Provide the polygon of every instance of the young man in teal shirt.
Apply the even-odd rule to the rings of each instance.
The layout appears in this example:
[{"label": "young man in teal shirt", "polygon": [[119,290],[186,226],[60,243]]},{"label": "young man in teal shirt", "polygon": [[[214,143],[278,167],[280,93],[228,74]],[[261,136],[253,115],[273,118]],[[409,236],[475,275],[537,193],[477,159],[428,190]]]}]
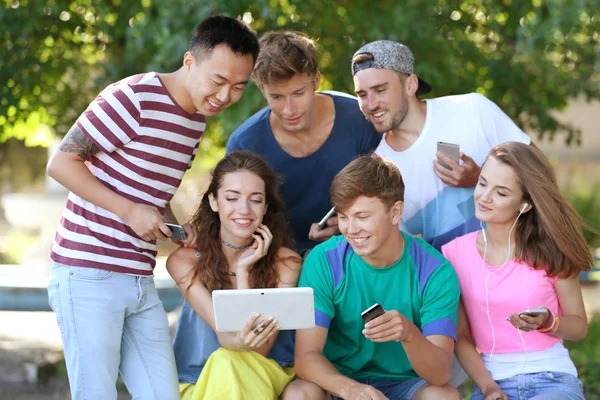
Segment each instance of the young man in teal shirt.
[{"label": "young man in teal shirt", "polygon": [[[331,200],[338,213],[338,223],[342,236],[335,236],[314,248],[305,259],[299,285],[313,287],[315,295],[316,328],[299,330],[296,337],[295,366],[298,376],[304,380],[293,387],[307,398],[326,398],[326,392],[345,399],[461,399],[458,391],[449,384],[456,331],[459,284],[452,265],[438,252],[423,240],[399,231],[397,227],[403,208],[404,185],[398,168],[375,155],[359,157],[337,174],[331,186]],[[365,324],[361,318],[361,313],[378,302],[386,312]]]}]

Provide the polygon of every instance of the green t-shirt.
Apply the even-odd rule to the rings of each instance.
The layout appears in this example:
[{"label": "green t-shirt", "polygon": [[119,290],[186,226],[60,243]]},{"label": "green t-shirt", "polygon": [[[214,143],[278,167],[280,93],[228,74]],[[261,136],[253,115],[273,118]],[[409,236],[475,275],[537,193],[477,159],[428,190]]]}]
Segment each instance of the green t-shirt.
[{"label": "green t-shirt", "polygon": [[457,310],[460,293],[458,279],[452,266],[440,253],[424,241],[402,232],[405,240],[405,247],[402,257],[393,265],[383,268],[374,268],[357,255],[343,236],[335,236],[314,248],[307,256],[302,269],[299,286],[313,288],[314,294],[316,324],[329,329],[323,354],[343,375],[356,379],[406,380],[417,376],[409,362],[401,342],[375,343],[363,336],[364,323],[361,318],[360,313],[377,302],[386,310],[396,310],[413,322],[426,335],[444,335],[456,339]]}]

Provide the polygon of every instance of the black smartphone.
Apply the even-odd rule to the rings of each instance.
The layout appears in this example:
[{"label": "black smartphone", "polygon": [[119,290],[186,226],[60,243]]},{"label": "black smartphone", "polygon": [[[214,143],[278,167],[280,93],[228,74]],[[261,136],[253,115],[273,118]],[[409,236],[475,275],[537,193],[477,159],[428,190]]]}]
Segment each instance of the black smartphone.
[{"label": "black smartphone", "polygon": [[318,226],[317,230],[319,230],[319,231],[325,228],[327,224],[327,220],[333,216],[335,212],[335,207],[332,207],[329,211],[322,219],[318,224]]},{"label": "black smartphone", "polygon": [[165,223],[166,226],[171,230],[172,234],[173,235],[169,238],[176,240],[180,240],[182,241],[186,239],[186,236],[185,231],[181,225],[173,224],[169,223]]},{"label": "black smartphone", "polygon": [[376,303],[361,313],[361,317],[363,320],[365,324],[374,319],[384,314],[385,312],[382,307],[379,303]]}]

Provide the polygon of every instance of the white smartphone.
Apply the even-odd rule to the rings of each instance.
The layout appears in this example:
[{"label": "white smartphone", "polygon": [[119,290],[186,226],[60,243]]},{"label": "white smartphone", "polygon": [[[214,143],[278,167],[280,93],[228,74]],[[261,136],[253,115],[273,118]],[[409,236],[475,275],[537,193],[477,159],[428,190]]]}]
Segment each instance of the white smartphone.
[{"label": "white smartphone", "polygon": [[327,224],[327,220],[333,216],[335,212],[335,207],[332,207],[329,211],[322,219],[318,224],[318,226],[317,230],[319,230],[319,231],[325,228]]},{"label": "white smartphone", "polygon": [[519,315],[526,315],[534,317],[542,315],[545,315],[547,311],[545,308],[537,308],[535,309],[531,309],[525,310],[519,313]]},{"label": "white smartphone", "polygon": [[[437,152],[443,153],[449,157],[457,163],[459,163],[460,153],[460,149],[458,144],[438,141],[437,146]],[[444,167],[451,170],[452,168],[438,158],[438,162]]]},{"label": "white smartphone", "polygon": [[182,241],[186,239],[186,236],[185,231],[181,225],[173,224],[169,223],[165,223],[166,226],[171,230],[172,234],[173,235],[169,238],[176,240],[180,240]]}]

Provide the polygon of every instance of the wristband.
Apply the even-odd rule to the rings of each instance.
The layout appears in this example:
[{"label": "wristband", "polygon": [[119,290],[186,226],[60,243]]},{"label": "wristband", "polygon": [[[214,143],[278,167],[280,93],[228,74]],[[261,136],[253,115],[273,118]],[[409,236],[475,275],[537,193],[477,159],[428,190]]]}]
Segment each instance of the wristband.
[{"label": "wristband", "polygon": [[[550,310],[549,310],[552,321],[550,325],[545,328],[540,328],[536,329],[537,331],[541,333],[545,333],[552,332],[553,329],[555,329],[556,323],[558,318],[554,312]],[[544,324],[547,325],[547,324],[548,323]]]}]

